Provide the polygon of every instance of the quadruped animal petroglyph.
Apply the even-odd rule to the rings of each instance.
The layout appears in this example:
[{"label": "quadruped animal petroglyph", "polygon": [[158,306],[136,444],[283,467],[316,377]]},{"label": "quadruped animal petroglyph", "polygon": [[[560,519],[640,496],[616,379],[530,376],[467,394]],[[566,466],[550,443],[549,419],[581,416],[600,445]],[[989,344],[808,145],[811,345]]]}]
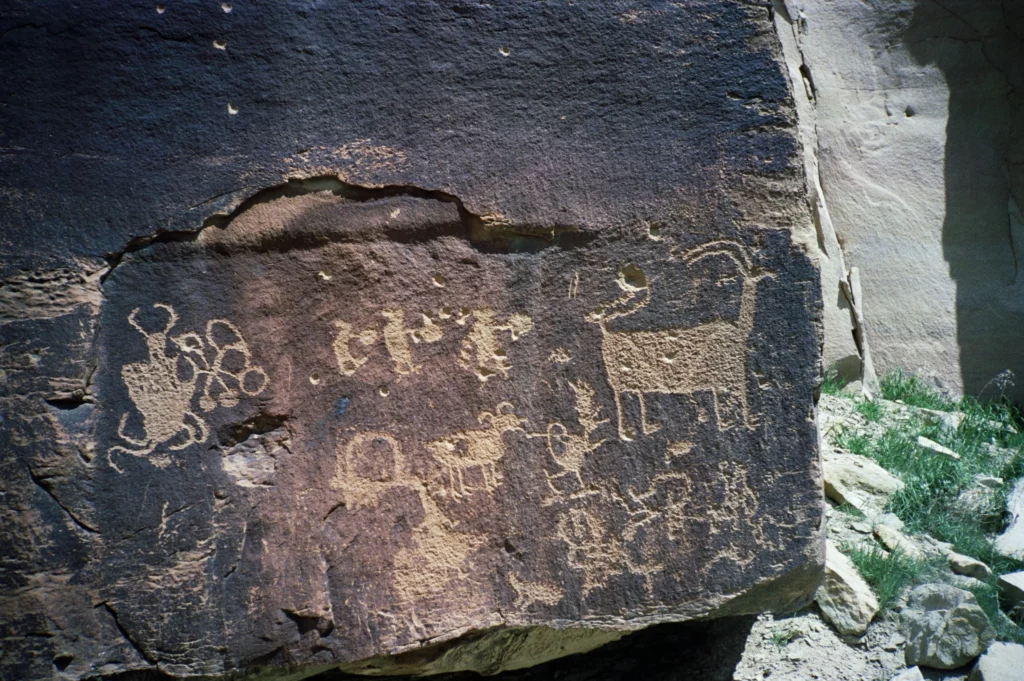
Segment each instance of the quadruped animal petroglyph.
[{"label": "quadruped animal petroglyph", "polygon": [[506,433],[518,431],[524,432],[527,421],[516,415],[514,406],[508,402],[499,403],[494,412],[486,411],[479,413],[478,421],[484,428],[461,431],[427,443],[426,447],[437,461],[446,467],[448,473],[449,491],[454,498],[460,498],[472,492],[472,488],[465,483],[464,472],[470,467],[478,467],[482,473],[485,492],[493,492],[501,481],[501,475],[494,465],[505,456],[504,437]]},{"label": "quadruped animal petroglyph", "polygon": [[717,257],[726,258],[734,264],[743,280],[739,313],[735,320],[719,320],[695,326],[655,330],[609,330],[608,321],[634,314],[651,303],[652,283],[636,265],[626,265],[620,271],[617,284],[624,293],[614,302],[599,307],[587,315],[587,320],[598,325],[602,335],[601,349],[608,381],[614,394],[620,440],[633,440],[636,434],[625,424],[621,396],[628,393],[636,394],[640,406],[641,428],[644,436],[655,432],[661,427],[647,420],[646,395],[651,393],[692,394],[701,391],[711,391],[719,428],[724,429],[721,405],[723,391],[738,402],[743,425],[749,429],[757,426],[750,412],[747,390],[747,357],[755,313],[757,282],[776,275],[753,267],[745,246],[733,240],[716,240],[693,248],[682,254],[682,261],[691,264]]},{"label": "quadruped animal petroglyph", "polygon": [[[143,438],[132,437],[126,430],[130,413],[123,414],[119,422],[118,435],[128,445],[115,445],[108,450],[108,462],[118,468],[109,455],[119,452],[140,456],[150,455],[161,445],[166,444],[168,451],[179,451],[206,440],[209,433],[207,422],[200,414],[222,407],[234,407],[242,396],[254,397],[263,392],[268,383],[267,374],[260,366],[253,364],[250,350],[240,330],[226,319],[212,319],[207,322],[204,336],[191,332],[169,336],[179,319],[174,307],[157,302],[152,308],[167,313],[163,327],[149,332],[136,320],[141,308],[135,308],[128,316],[128,323],[144,337],[148,355],[147,361],[125,364],[121,369],[121,377],[128,391],[129,399],[140,416]],[[166,465],[170,460],[165,456],[155,456],[149,459],[158,465]],[[197,409],[192,402],[198,393]]]}]

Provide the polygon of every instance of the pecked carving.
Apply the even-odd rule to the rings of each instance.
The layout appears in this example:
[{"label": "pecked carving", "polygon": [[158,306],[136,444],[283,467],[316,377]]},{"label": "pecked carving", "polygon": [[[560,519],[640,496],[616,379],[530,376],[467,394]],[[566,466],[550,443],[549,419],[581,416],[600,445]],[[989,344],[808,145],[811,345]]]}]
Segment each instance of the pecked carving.
[{"label": "pecked carving", "polygon": [[[178,324],[178,316],[173,307],[159,302],[152,307],[166,312],[167,318],[162,328],[149,332],[137,322],[138,307],[128,315],[128,323],[145,338],[148,357],[147,361],[125,364],[121,369],[121,377],[128,391],[129,398],[141,421],[142,437],[134,437],[126,431],[130,413],[121,415],[117,433],[125,445],[115,445],[108,450],[108,460],[113,467],[118,468],[111,455],[119,452],[141,457],[152,454],[163,444],[170,453],[207,440],[210,431],[202,414],[220,407],[233,408],[242,396],[253,397],[263,392],[269,380],[261,367],[253,364],[250,350],[239,329],[226,319],[213,319],[207,322],[204,336],[190,331],[173,336],[168,333]],[[166,466],[170,460],[166,454],[148,457],[157,466]],[[197,408],[192,407],[196,396]]]}]

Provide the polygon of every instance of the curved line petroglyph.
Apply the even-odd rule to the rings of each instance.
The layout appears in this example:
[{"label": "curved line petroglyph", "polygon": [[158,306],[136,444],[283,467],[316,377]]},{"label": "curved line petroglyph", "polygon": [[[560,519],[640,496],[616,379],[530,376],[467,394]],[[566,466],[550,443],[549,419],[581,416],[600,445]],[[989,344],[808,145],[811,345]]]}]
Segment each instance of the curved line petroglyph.
[{"label": "curved line petroglyph", "polygon": [[661,426],[647,421],[646,393],[690,394],[701,391],[712,391],[718,427],[724,429],[720,410],[721,392],[726,392],[739,402],[743,423],[749,429],[757,426],[748,409],[747,380],[747,353],[755,315],[757,282],[776,275],[753,268],[743,245],[730,240],[718,240],[696,247],[683,254],[683,260],[691,264],[712,257],[723,257],[733,261],[743,280],[739,316],[734,320],[719,320],[695,326],[654,330],[634,330],[612,331],[606,326],[610,320],[634,314],[651,302],[652,286],[645,274],[633,264],[621,268],[617,283],[624,295],[608,305],[600,307],[587,315],[587,320],[599,325],[602,336],[602,352],[608,381],[615,398],[620,440],[632,440],[634,435],[624,422],[621,395],[633,392],[639,399],[642,432],[646,435],[657,431]]},{"label": "curved line petroglyph", "polygon": [[[125,364],[121,370],[121,377],[128,391],[129,399],[141,417],[143,438],[134,438],[125,431],[130,413],[123,414],[118,425],[118,435],[129,446],[117,445],[108,449],[108,461],[116,468],[109,454],[121,452],[139,456],[151,455],[159,445],[166,443],[168,451],[178,451],[206,440],[209,430],[207,422],[192,409],[192,401],[198,393],[198,412],[209,412],[218,407],[230,408],[237,405],[241,395],[253,397],[263,392],[268,383],[267,373],[259,366],[252,364],[251,352],[240,330],[228,320],[214,319],[207,322],[204,337],[193,331],[169,337],[178,320],[178,315],[170,305],[157,303],[152,308],[166,311],[168,318],[162,329],[148,331],[136,321],[140,308],[135,308],[128,316],[128,323],[145,338],[148,357],[147,361]],[[160,456],[149,459],[158,465],[168,465],[169,459]],[[169,345],[177,348],[178,354],[168,354]]]}]

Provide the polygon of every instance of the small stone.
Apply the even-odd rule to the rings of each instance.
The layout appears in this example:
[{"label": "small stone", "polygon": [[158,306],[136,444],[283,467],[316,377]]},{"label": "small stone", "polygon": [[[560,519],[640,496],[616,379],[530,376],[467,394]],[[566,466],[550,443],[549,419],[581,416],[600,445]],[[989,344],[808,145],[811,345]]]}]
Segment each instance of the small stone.
[{"label": "small stone", "polygon": [[919,665],[940,669],[951,669],[965,665],[985,650],[995,638],[995,632],[973,594],[967,591],[944,584],[932,583],[918,586],[911,591],[907,604],[900,616],[904,635],[908,638],[904,649],[906,665]]},{"label": "small stone", "polygon": [[913,666],[901,672],[892,678],[891,681],[924,681],[923,675],[918,666]]},{"label": "small stone", "polygon": [[825,450],[823,455],[825,494],[839,504],[846,503],[869,515],[881,512],[890,496],[904,487],[904,483],[876,463],[865,457],[845,452],[840,453]]},{"label": "small stone", "polygon": [[913,560],[922,560],[925,556],[916,543],[911,540],[898,530],[888,525],[878,524],[874,528],[874,534],[890,551],[900,551],[904,556]]},{"label": "small stone", "polygon": [[1000,576],[998,582],[1003,599],[1008,609],[1012,609],[1020,604],[1024,603],[1024,570]]},{"label": "small stone", "polygon": [[906,640],[902,635],[895,634],[889,638],[883,646],[883,650],[890,651],[894,651],[904,644]]},{"label": "small stone", "polygon": [[918,408],[918,412],[926,425],[940,425],[944,430],[951,431],[956,431],[965,418],[965,414],[961,412],[946,412],[923,408]]},{"label": "small stone", "polygon": [[978,486],[990,489],[999,489],[1004,484],[1004,480],[999,477],[979,474],[975,476],[975,480]]},{"label": "small stone", "polygon": [[992,575],[991,569],[984,563],[971,557],[951,551],[947,555],[950,568],[954,573],[971,577],[983,581],[988,580]]},{"label": "small stone", "polygon": [[1024,478],[1017,481],[1012,492],[1007,499],[1006,506],[1010,521],[1006,530],[996,538],[995,547],[999,554],[1019,560],[1024,560]]},{"label": "small stone", "polygon": [[815,597],[824,617],[843,635],[862,635],[879,609],[878,601],[849,558],[842,554],[832,542],[827,542],[826,551],[825,578]]},{"label": "small stone", "polygon": [[885,513],[875,518],[875,525],[885,525],[893,528],[899,531],[903,530],[905,526],[904,522],[897,516],[893,513]]},{"label": "small stone", "polygon": [[920,447],[949,457],[955,459],[960,459],[960,455],[956,452],[934,441],[919,435],[916,442]]},{"label": "small stone", "polygon": [[872,532],[872,526],[870,523],[862,521],[859,521],[852,523],[851,528],[860,533],[869,534]]},{"label": "small stone", "polygon": [[1000,642],[995,642],[981,657],[969,676],[967,681],[1019,681],[1024,673],[1024,645]]}]

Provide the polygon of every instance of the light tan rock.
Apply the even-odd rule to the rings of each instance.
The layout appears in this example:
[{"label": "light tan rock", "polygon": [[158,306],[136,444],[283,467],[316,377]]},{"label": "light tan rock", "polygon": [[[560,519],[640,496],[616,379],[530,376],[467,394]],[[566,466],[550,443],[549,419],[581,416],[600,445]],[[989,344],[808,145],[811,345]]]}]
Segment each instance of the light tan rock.
[{"label": "light tan rock", "polygon": [[983,581],[989,579],[992,575],[991,569],[983,562],[968,556],[950,551],[947,556],[950,569],[956,574],[968,576]]},{"label": "light tan rock", "polygon": [[918,446],[929,451],[944,455],[954,459],[961,459],[960,454],[934,441],[922,436],[917,436],[917,442]]},{"label": "light tan rock", "polygon": [[864,633],[880,607],[877,599],[852,562],[832,542],[828,542],[826,550],[825,579],[816,594],[815,598],[826,620],[832,624],[842,635],[860,635]]},{"label": "light tan rock", "polygon": [[[1024,344],[1017,342],[1024,319],[1024,277],[1020,276],[1024,201],[1024,154],[1019,57],[1012,42],[1022,20],[1003,9],[1020,3],[949,2],[833,0],[784,0],[777,16],[778,31],[793,36],[781,44],[795,85],[809,91],[809,115],[800,110],[801,125],[809,117],[814,127],[813,169],[815,214],[829,217],[818,238],[827,244],[830,234],[838,235],[847,265],[863,267],[863,310],[876,369],[881,373],[899,366],[930,374],[935,381],[954,391],[1000,393],[992,378],[1008,367],[1020,376],[1024,367]],[[828,288],[823,290],[827,310],[845,302]],[[1006,391],[1018,400],[1024,393],[1024,381]],[[826,322],[826,349],[835,332]]]},{"label": "light tan rock", "polygon": [[1024,645],[1012,643],[998,642],[992,644],[980,658],[969,676],[967,681],[1019,681],[1024,675]]},{"label": "light tan rock", "polygon": [[913,666],[901,672],[897,676],[892,677],[891,681],[924,681],[923,675],[919,667]]},{"label": "light tan rock", "polygon": [[996,550],[1002,555],[1020,560],[1024,558],[1024,479],[1020,479],[1016,484],[1013,490],[1007,499],[1006,508],[1010,518],[1010,522],[1006,530],[996,538],[995,545]]},{"label": "light tan rock", "polygon": [[890,525],[882,524],[877,524],[874,528],[874,535],[891,551],[898,551],[908,558],[915,560],[923,560],[924,554],[920,547],[901,532]]},{"label": "light tan rock", "polygon": [[872,515],[879,513],[883,510],[889,497],[904,487],[904,483],[877,464],[866,457],[844,452],[823,451],[825,494],[838,503],[847,503],[867,514]]},{"label": "light tan rock", "polygon": [[1023,603],[1024,603],[1024,571],[1020,571],[1000,576],[998,583],[1006,606],[1009,610]]}]

